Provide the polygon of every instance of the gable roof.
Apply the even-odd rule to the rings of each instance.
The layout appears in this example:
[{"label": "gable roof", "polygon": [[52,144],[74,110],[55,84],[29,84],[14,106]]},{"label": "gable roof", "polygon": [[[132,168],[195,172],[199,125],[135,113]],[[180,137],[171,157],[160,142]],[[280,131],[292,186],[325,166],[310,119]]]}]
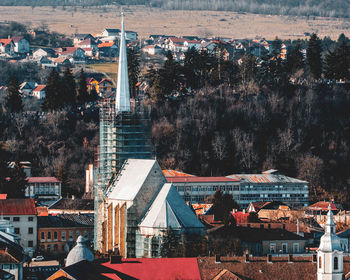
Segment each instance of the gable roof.
[{"label": "gable roof", "polygon": [[139,225],[140,227],[159,228],[168,228],[169,226],[173,229],[188,228],[204,228],[204,227],[193,212],[186,203],[183,199],[178,193],[172,184],[166,183],[162,187],[142,221]]},{"label": "gable roof", "polygon": [[0,39],[0,44],[6,46],[10,44],[11,44],[11,41],[13,43],[12,39]]},{"label": "gable roof", "polygon": [[[59,183],[62,182],[55,177],[27,177],[27,183]],[[46,86],[44,85],[40,85],[34,90],[38,90],[36,89],[41,86]]]},{"label": "gable roof", "polygon": [[36,210],[34,200],[30,198],[26,199],[8,199],[0,200],[0,210],[2,215],[36,215]]},{"label": "gable roof", "polygon": [[137,194],[140,190],[144,182],[150,173],[151,170],[156,164],[161,174],[161,170],[156,160],[142,159],[128,159],[125,163],[124,167],[121,171],[119,175],[109,188],[106,192],[106,196],[111,199],[124,200],[133,200]]},{"label": "gable roof", "polygon": [[301,183],[308,184],[308,182],[294,178],[286,176],[287,175],[277,174],[233,174],[226,177],[237,179],[239,179],[243,182],[252,183]]},{"label": "gable roof", "polygon": [[174,176],[176,177],[167,177],[168,182],[175,183],[199,183],[204,182],[202,183],[209,182],[219,182],[217,183],[224,182],[237,182],[241,181],[238,179],[234,179],[226,177],[206,177],[188,176],[178,177]]},{"label": "gable roof", "polygon": [[66,228],[77,227],[93,227],[94,223],[94,221],[93,214],[60,214],[54,216],[50,215],[46,216],[38,216],[38,228],[58,228],[62,227]]},{"label": "gable roof", "polygon": [[320,201],[318,202],[317,202],[307,207],[308,208],[314,210],[328,211],[328,207],[330,203],[331,205],[331,209],[332,211],[336,211],[338,210],[334,204],[335,203],[332,203],[324,201]]},{"label": "gable roof", "polygon": [[77,199],[65,198],[61,198],[61,199],[57,201],[48,208],[50,210],[94,210],[94,200],[92,199],[83,199],[75,198]]},{"label": "gable roof", "polygon": [[96,43],[93,39],[89,38],[88,38],[84,40],[79,43],[80,47],[82,45],[96,45]]},{"label": "gable roof", "polygon": [[98,43],[98,48],[107,47],[111,47],[116,44],[113,42],[104,42],[99,44]]},{"label": "gable roof", "polygon": [[[46,87],[46,85],[39,85],[32,91],[41,91],[45,89]],[[61,181],[59,181],[55,178],[59,183]],[[31,178],[33,178],[32,176]],[[53,176],[52,178],[54,178]]]},{"label": "gable roof", "polygon": [[184,176],[182,177],[195,176],[193,175],[179,171],[167,169],[168,170],[162,170],[162,171],[166,178],[167,177],[173,177]]},{"label": "gable roof", "polygon": [[23,39],[25,38],[22,36],[16,36],[11,38],[14,43],[17,43]]}]

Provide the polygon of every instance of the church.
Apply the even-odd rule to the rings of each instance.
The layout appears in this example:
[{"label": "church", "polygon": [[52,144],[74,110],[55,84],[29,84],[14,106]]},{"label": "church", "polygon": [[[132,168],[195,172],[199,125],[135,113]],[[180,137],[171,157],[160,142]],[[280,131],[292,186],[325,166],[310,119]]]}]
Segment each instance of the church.
[{"label": "church", "polygon": [[[106,133],[100,126],[100,154],[99,183],[95,188],[95,249],[103,253],[112,252],[117,252],[124,257],[159,257],[163,237],[168,227],[171,227],[174,232],[179,235],[186,234],[198,234],[202,236],[205,232],[205,228],[179,194],[173,185],[168,183],[157,161],[152,158],[147,145],[142,137],[144,133],[134,121],[129,123],[119,123],[107,129],[112,131],[106,145],[101,141]],[[131,111],[124,24],[123,16],[122,19],[117,90],[115,100],[115,114],[112,118],[117,119],[121,116],[129,115]],[[129,136],[120,144],[117,138],[119,134],[123,137]]]}]

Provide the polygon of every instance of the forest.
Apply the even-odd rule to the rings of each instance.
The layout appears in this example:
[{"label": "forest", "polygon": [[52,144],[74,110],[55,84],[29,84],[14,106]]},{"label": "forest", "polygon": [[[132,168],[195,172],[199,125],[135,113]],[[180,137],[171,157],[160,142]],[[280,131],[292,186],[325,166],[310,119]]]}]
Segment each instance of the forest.
[{"label": "forest", "polygon": [[289,0],[285,1],[273,0],[115,0],[40,0],[2,0],[0,4],[5,5],[14,6],[25,5],[34,7],[37,6],[92,6],[113,5],[117,4],[122,5],[144,5],[154,7],[158,7],[166,9],[189,10],[210,10],[227,11],[244,12],[260,14],[293,15],[291,16],[314,16],[337,17],[349,17],[350,7],[349,1],[345,0],[336,0],[332,1],[322,0]]},{"label": "forest", "polygon": [[[129,71],[138,74],[130,79],[130,89],[138,80],[147,79],[150,85],[149,93],[143,102],[151,108],[152,138],[157,158],[163,169],[175,169],[201,176],[227,175],[237,173],[257,173],[270,168],[278,169],[282,174],[310,181],[310,201],[331,197],[349,208],[350,124],[350,75],[349,71],[350,47],[349,39],[342,35],[334,42],[321,40],[313,33],[307,43],[306,57],[301,53],[300,42],[296,42],[289,47],[286,59],[281,59],[281,41],[276,38],[272,45],[273,49],[259,60],[251,55],[245,55],[240,62],[224,60],[220,43],[213,53],[191,49],[185,55],[185,61],[181,64],[175,61],[171,53],[167,53],[163,66],[158,69],[148,68],[145,75],[138,70],[139,60],[137,53],[129,52],[134,58],[129,58]],[[41,107],[46,115],[40,116],[26,112],[18,99],[17,83],[12,79],[7,94],[2,96],[0,112],[0,140],[4,157],[11,161],[28,160],[33,163],[33,176],[56,175],[64,182],[64,194],[82,192],[84,183],[84,170],[88,164],[94,161],[98,142],[98,113],[87,106],[93,99],[87,92],[81,72],[77,78],[72,76],[69,68],[61,75],[52,71],[47,79],[47,97]],[[3,177],[0,173],[0,186]]]}]

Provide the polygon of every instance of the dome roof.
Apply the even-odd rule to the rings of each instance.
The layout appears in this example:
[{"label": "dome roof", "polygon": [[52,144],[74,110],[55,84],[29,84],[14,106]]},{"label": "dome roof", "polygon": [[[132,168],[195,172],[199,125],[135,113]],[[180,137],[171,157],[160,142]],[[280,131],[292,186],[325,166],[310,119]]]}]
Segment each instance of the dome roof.
[{"label": "dome roof", "polygon": [[94,256],[92,252],[90,250],[85,244],[86,240],[83,236],[79,236],[77,239],[76,243],[77,243],[75,247],[74,246],[68,254],[66,261],[66,266],[69,266],[78,262],[85,260],[92,262],[94,260]]}]

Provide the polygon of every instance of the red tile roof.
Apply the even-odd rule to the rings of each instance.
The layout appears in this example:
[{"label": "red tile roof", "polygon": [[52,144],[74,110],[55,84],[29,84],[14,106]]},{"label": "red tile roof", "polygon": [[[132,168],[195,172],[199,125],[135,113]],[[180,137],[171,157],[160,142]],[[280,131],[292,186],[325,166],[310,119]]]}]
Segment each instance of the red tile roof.
[{"label": "red tile roof", "polygon": [[16,36],[11,38],[14,43],[16,43],[22,40],[23,39],[25,38],[22,36]]},{"label": "red tile roof", "polygon": [[1,214],[4,215],[35,215],[37,214],[34,202],[34,200],[29,198],[30,199],[12,199],[0,200],[0,204]]},{"label": "red tile roof", "polygon": [[[32,91],[41,91],[45,89],[46,85],[39,85]],[[33,178],[37,178],[35,177],[30,177]]]},{"label": "red tile roof", "polygon": [[98,46],[98,48],[107,47],[112,47],[114,44],[114,42],[103,42],[105,43],[100,43]]},{"label": "red tile roof", "polygon": [[61,181],[54,177],[27,177],[27,182],[30,183],[60,183]]},{"label": "red tile roof", "polygon": [[247,223],[248,219],[249,213],[237,212],[236,213],[232,213],[233,218],[235,219],[237,224]]},{"label": "red tile roof", "polygon": [[5,199],[7,198],[7,194],[0,194],[0,200]]},{"label": "red tile roof", "polygon": [[174,43],[184,43],[186,40],[182,38],[181,38],[172,37],[168,39]]},{"label": "red tile roof", "polygon": [[37,207],[36,210],[37,208],[37,212],[38,216],[48,216],[48,208],[46,207]]},{"label": "red tile roof", "polygon": [[102,273],[102,275],[110,279],[120,279],[115,272],[116,271],[123,273],[133,278],[131,279],[154,280],[175,279],[200,280],[201,278],[198,265],[196,258],[134,258],[123,259],[123,263],[119,264],[110,264],[110,262],[102,264],[104,266],[113,270],[115,270],[110,272]]},{"label": "red tile roof", "polygon": [[1,44],[6,46],[12,42],[12,39],[0,39],[0,44]]},{"label": "red tile roof", "polygon": [[[328,207],[330,202],[322,201],[320,201],[314,204],[309,206],[308,208],[310,209],[317,210],[328,211]],[[332,202],[331,205],[331,209],[332,211],[336,211],[338,210],[334,204]]]},{"label": "red tile roof", "polygon": [[189,177],[185,176],[187,177],[168,177],[166,178],[168,182],[173,183],[185,183],[185,182],[189,183],[193,183],[217,182],[238,182],[241,180],[224,177],[200,177],[192,176],[194,177]]},{"label": "red tile roof", "polygon": [[162,170],[163,173],[165,177],[191,177],[195,175],[193,175],[179,171],[167,169],[168,170]]}]

